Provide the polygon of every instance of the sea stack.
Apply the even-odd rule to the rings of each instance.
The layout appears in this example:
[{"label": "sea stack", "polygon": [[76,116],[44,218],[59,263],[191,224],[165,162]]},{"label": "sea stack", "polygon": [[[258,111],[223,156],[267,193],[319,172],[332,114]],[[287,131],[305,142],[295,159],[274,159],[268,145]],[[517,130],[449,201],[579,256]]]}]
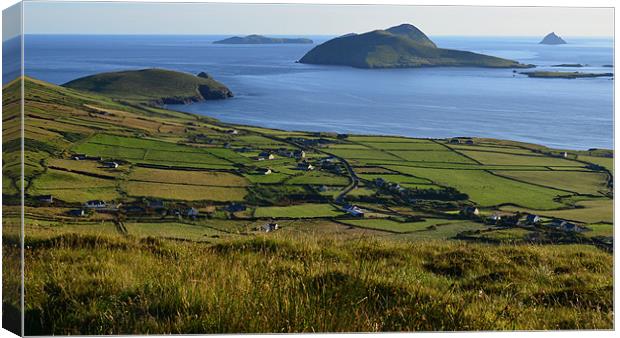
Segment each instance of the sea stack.
[{"label": "sea stack", "polygon": [[567,44],[567,42],[553,32],[552,32],[548,34],[540,41],[540,43],[538,44],[553,45]]}]

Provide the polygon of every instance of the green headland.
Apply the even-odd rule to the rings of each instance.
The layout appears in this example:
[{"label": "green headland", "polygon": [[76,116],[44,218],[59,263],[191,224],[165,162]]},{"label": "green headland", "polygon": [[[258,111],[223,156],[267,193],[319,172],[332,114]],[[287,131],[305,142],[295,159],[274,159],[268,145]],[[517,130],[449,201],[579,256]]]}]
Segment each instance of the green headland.
[{"label": "green headland", "polygon": [[224,85],[202,72],[196,76],[191,74],[161,69],[142,69],[144,70],[127,71],[103,73],[84,77],[69,82],[63,85],[64,87],[86,91],[95,92],[112,98],[130,101],[147,102],[155,104],[165,104],[186,103],[217,99],[225,99],[233,96],[232,92]]}]

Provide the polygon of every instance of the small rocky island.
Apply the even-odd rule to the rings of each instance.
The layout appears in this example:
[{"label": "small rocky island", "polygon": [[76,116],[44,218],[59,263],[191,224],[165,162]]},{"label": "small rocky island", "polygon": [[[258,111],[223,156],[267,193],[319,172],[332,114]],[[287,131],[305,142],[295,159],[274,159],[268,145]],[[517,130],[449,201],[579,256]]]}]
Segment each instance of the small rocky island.
[{"label": "small rocky island", "polygon": [[521,72],[520,74],[526,75],[532,78],[554,78],[571,79],[582,78],[605,77],[612,77],[615,75],[612,73],[595,73],[573,72],[551,71],[534,71],[532,72]]},{"label": "small rocky island", "polygon": [[215,44],[312,44],[313,40],[305,38],[278,38],[268,37],[260,35],[247,35],[249,36],[242,37],[236,36],[213,42]]},{"label": "small rocky island", "polygon": [[550,45],[554,45],[567,44],[567,42],[553,32],[552,32],[548,34],[539,42],[539,44]]},{"label": "small rocky island", "polygon": [[361,34],[348,34],[335,38],[315,47],[300,59],[300,63],[310,64],[350,66],[357,68],[408,68],[438,66],[470,67],[509,68],[530,68],[534,66],[522,64],[516,61],[465,51],[439,48],[420,30],[411,24],[403,24],[383,30],[377,30]]},{"label": "small rocky island", "polygon": [[205,72],[201,72],[197,76],[186,73],[161,69],[152,68],[148,69],[101,73],[80,78],[66,83],[61,86],[73,89],[92,92],[113,98],[157,105],[170,104],[185,104],[204,101],[230,98],[234,95],[226,86],[215,80]]}]

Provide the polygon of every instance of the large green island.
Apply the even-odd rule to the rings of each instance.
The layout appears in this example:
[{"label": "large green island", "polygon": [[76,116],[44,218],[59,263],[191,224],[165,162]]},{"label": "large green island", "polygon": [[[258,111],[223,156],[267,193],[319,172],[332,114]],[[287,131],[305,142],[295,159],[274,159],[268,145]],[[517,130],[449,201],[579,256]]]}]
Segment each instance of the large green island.
[{"label": "large green island", "polygon": [[376,30],[361,34],[349,34],[335,38],[315,47],[302,57],[298,62],[308,64],[349,66],[359,68],[407,68],[441,66],[464,67],[515,68],[530,68],[534,65],[522,64],[516,61],[466,51],[438,48],[424,33],[414,26],[409,24],[403,24],[383,30]]},{"label": "large green island", "polygon": [[[8,259],[20,257],[18,233],[21,218],[20,189],[25,190],[25,310],[27,335],[78,334],[273,332],[371,331],[613,329],[613,151],[601,149],[569,150],[499,139],[459,137],[443,139],[289,131],[226,123],[213,118],[163,109],[160,98],[178,96],[176,88],[196,85],[194,76],[174,72],[165,74],[181,81],[151,86],[160,72],[125,72],[110,82],[108,74],[59,86],[28,77],[11,82],[3,88],[3,256]],[[5,291],[19,288],[21,272],[5,264]],[[25,87],[23,152],[25,178],[21,181],[21,84]],[[2,309],[15,314],[21,300],[6,298]],[[105,86],[85,85],[101,78]]]}]

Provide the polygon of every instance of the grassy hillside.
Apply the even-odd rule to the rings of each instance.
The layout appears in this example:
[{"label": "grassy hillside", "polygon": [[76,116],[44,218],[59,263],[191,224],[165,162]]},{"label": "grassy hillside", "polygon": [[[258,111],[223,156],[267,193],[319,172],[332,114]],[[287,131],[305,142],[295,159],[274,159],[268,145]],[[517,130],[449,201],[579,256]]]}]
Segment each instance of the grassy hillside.
[{"label": "grassy hillside", "polygon": [[301,63],[350,66],[358,68],[404,68],[430,66],[459,66],[505,68],[519,68],[530,67],[514,61],[486,55],[463,51],[439,48],[418,29],[410,25],[403,25],[383,30],[376,30],[362,34],[339,37],[328,41],[314,48],[300,59]]},{"label": "grassy hillside", "polygon": [[65,235],[48,238],[32,238],[27,239],[26,268],[26,334],[80,334],[191,333],[399,331],[609,329],[613,324],[612,256],[592,248],[580,246],[503,246],[442,242],[430,242],[416,245],[363,238],[353,241],[331,236],[318,235],[311,237],[281,233],[270,237],[261,236],[212,244],[182,243],[148,237],[144,239],[86,235]]},{"label": "grassy hillside", "polygon": [[[613,231],[613,152],[609,150],[570,151],[505,140],[469,138],[451,139],[418,139],[389,136],[296,132],[228,124],[210,118],[162,109],[135,98],[111,97],[25,78],[24,165],[27,308],[28,334],[49,334],[353,331],[590,328],[612,327],[611,295]],[[19,198],[20,176],[19,81],[3,88],[3,237],[6,243],[14,242],[21,215]],[[5,290],[16,290],[19,273],[9,264],[5,265]],[[553,218],[576,223],[583,232],[564,231],[550,226]],[[82,204],[98,198],[109,204],[105,210],[87,210]],[[525,224],[524,212],[542,216],[538,225]],[[363,209],[364,216],[354,216],[343,209],[349,203]],[[5,245],[3,253],[7,260],[18,257],[15,248]],[[6,298],[5,309],[16,308],[19,298]],[[479,215],[462,214],[468,205],[478,207]],[[267,223],[278,223],[278,230],[265,233]],[[52,194],[52,204],[39,199]],[[502,215],[503,221],[493,221],[491,215]],[[115,162],[119,167],[105,167],[106,162]]]},{"label": "grassy hillside", "polygon": [[127,100],[173,104],[200,101],[214,99],[224,99],[232,96],[230,90],[224,85],[209,77],[194,76],[190,74],[160,69],[145,69],[141,70],[104,73],[88,76],[71,81],[63,85],[69,88],[93,92],[110,97]]}]

